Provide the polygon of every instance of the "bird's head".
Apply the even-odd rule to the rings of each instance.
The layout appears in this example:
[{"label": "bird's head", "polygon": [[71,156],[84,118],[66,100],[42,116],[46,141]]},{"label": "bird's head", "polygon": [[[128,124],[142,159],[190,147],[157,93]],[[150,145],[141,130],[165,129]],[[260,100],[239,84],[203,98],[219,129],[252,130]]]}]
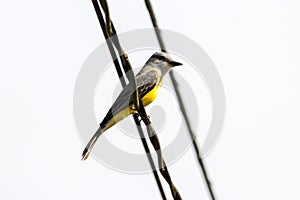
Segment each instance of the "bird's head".
[{"label": "bird's head", "polygon": [[161,71],[163,75],[169,71],[171,69],[176,66],[183,65],[180,63],[172,60],[172,59],[167,53],[161,52],[157,52],[151,56],[147,62],[147,64],[151,65],[153,67],[157,68]]}]

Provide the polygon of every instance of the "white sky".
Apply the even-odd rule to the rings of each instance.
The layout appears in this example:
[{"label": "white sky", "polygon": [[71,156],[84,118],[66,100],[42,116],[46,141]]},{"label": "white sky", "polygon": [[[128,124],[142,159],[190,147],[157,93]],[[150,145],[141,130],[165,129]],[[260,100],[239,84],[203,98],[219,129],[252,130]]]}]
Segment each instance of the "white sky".
[{"label": "white sky", "polygon": [[[0,177],[1,199],[133,199],[161,199],[152,175],[133,175],[120,173],[103,166],[91,158],[85,162],[79,161],[83,147],[76,132],[73,117],[73,91],[76,77],[85,59],[104,40],[97,21],[91,1],[40,1],[36,0],[16,1],[0,1],[0,18],[1,26],[0,49],[1,127],[0,151],[2,158]],[[209,1],[189,1],[167,0],[158,2],[153,1],[159,24],[163,28],[173,30],[186,35],[202,46],[215,63],[220,74],[225,88],[227,107],[226,119],[222,135],[214,150],[205,160],[218,198],[227,200],[280,199],[300,199],[299,189],[300,171],[299,141],[300,97],[299,61],[300,43],[300,4],[297,0]],[[185,156],[170,167],[170,173],[184,199],[208,199],[190,149]],[[119,33],[140,28],[152,27],[143,1],[134,0],[128,1],[111,0],[109,4],[115,25]]]}]

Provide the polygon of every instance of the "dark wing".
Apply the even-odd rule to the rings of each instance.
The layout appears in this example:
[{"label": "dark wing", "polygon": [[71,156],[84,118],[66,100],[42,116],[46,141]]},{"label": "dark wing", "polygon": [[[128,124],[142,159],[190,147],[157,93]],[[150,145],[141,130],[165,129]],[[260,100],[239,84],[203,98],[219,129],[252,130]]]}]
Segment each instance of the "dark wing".
[{"label": "dark wing", "polygon": [[[107,122],[111,119],[113,118],[113,116],[124,109],[133,104],[134,93],[135,91],[132,86],[131,84],[127,84],[117,98],[110,109],[100,125],[102,127],[104,127]],[[138,90],[140,97],[141,98],[143,98],[147,93],[153,89],[158,82],[159,76],[158,72],[156,70],[152,70],[145,73],[136,77],[136,81]]]}]

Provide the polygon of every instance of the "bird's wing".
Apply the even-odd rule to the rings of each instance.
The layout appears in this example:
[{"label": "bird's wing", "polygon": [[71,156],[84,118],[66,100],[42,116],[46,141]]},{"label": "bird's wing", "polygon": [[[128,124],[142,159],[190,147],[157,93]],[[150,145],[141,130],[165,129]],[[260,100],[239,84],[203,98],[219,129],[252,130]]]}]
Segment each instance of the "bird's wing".
[{"label": "bird's wing", "polygon": [[[135,91],[132,86],[131,84],[127,84],[121,92],[107,114],[103,120],[100,126],[104,126],[113,116],[129,106],[133,104],[134,93]],[[136,77],[136,83],[140,97],[141,98],[143,98],[147,93],[153,89],[158,82],[159,80],[159,74],[156,70],[152,70],[137,76]]]}]

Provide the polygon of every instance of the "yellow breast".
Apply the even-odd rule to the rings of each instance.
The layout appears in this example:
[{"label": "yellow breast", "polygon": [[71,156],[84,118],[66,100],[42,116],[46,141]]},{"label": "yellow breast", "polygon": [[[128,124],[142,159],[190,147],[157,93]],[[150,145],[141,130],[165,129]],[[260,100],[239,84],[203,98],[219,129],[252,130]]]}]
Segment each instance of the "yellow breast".
[{"label": "yellow breast", "polygon": [[[114,116],[113,118],[109,120],[105,126],[104,128],[103,126],[103,132],[105,131],[126,117],[130,114],[132,114],[136,111],[132,109],[129,108],[131,107],[135,107],[132,105],[129,107],[124,109],[115,115]],[[156,99],[158,92],[162,85],[162,81],[158,84],[149,92],[142,98],[143,105],[146,106],[153,102]]]},{"label": "yellow breast", "polygon": [[158,84],[149,92],[142,98],[143,105],[146,106],[153,102],[156,98],[159,90],[160,90],[162,83],[162,81]]}]

